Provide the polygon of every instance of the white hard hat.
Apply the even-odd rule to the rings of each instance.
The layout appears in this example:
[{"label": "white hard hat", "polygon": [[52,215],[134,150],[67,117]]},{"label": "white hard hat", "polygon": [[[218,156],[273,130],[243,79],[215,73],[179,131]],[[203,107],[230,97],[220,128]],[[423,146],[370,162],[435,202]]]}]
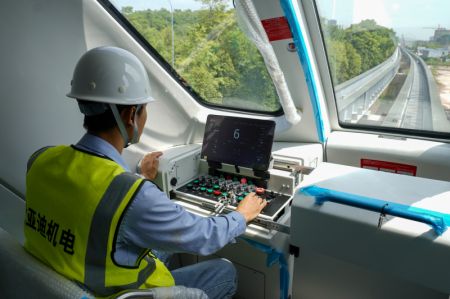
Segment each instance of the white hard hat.
[{"label": "white hard hat", "polygon": [[75,68],[71,85],[71,90],[66,96],[81,100],[111,104],[128,105],[136,105],[148,103],[153,100],[150,94],[151,90],[147,73],[141,61],[133,54],[123,49],[115,47],[100,47],[89,50],[79,60]]}]

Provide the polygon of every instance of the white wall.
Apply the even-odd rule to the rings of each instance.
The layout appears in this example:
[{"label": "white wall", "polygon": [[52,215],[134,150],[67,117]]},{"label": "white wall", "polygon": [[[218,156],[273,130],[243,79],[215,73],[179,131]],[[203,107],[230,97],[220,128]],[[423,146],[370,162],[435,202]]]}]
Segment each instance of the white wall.
[{"label": "white wall", "polygon": [[29,155],[42,146],[74,142],[74,138],[79,138],[83,131],[81,125],[81,116],[74,101],[65,96],[69,89],[73,69],[78,58],[86,49],[83,33],[82,2],[70,0],[43,0],[37,1],[15,0],[2,1],[0,13],[0,35],[2,39],[0,50],[0,88],[1,92],[0,127],[0,180],[24,194],[26,163]]},{"label": "white wall", "polygon": [[387,136],[376,134],[369,134],[350,132],[336,132],[331,133],[326,146],[326,151],[327,161],[338,164],[360,167],[361,163],[361,159],[369,159],[409,165],[417,167],[416,176],[440,180],[450,181],[450,145],[446,143],[435,141]]}]

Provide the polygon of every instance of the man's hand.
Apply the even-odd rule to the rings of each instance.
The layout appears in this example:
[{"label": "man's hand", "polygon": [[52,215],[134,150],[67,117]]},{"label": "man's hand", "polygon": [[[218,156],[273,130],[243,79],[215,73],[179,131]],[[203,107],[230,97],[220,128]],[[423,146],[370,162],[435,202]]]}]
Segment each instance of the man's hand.
[{"label": "man's hand", "polygon": [[159,157],[164,153],[157,151],[159,152],[153,152],[146,155],[144,157],[141,161],[141,167],[140,165],[141,173],[146,179],[153,180],[156,178],[158,172],[159,162]]},{"label": "man's hand", "polygon": [[252,192],[253,193],[250,193],[241,201],[237,207],[236,211],[237,211],[243,215],[247,223],[251,221],[258,216],[258,215],[267,204],[266,200],[263,199]]}]

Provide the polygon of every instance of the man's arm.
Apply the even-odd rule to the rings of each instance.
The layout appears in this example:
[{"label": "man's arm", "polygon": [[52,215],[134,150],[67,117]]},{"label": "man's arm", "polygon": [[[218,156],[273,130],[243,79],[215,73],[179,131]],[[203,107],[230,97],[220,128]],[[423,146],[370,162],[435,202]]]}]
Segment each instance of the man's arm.
[{"label": "man's arm", "polygon": [[247,196],[239,207],[239,211],[232,212],[226,215],[215,217],[203,217],[190,213],[172,201],[151,182],[145,182],[143,186],[126,212],[120,227],[118,239],[121,243],[131,244],[137,248],[146,248],[157,249],[172,252],[188,252],[203,255],[213,254],[227,244],[233,242],[235,238],[245,232],[247,219],[251,219],[256,213],[256,204],[260,210],[266,204],[251,196]]}]

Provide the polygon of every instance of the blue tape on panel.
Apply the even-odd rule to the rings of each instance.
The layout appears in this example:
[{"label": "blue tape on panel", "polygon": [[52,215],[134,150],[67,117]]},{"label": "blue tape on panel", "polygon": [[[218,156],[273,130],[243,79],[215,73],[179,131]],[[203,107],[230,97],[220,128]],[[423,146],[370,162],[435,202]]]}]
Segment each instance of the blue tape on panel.
[{"label": "blue tape on panel", "polygon": [[280,3],[292,32],[293,38],[300,60],[305,77],[310,96],[316,123],[319,140],[323,144],[326,139],[326,133],[324,127],[321,108],[316,84],[314,79],[311,60],[307,53],[306,44],[303,37],[301,28],[298,20],[291,0],[281,0]]},{"label": "blue tape on panel", "polygon": [[407,219],[421,222],[430,225],[439,236],[448,229],[447,228],[450,224],[450,215],[438,212],[409,206],[392,202],[357,195],[323,188],[316,186],[308,186],[300,189],[300,192],[308,196],[316,197],[316,204],[320,205],[327,201],[333,202],[377,212],[391,215]]},{"label": "blue tape on panel", "polygon": [[289,272],[287,262],[285,257],[283,253],[279,252],[275,249],[267,245],[260,243],[256,241],[245,238],[241,238],[244,240],[255,248],[267,254],[266,265],[267,267],[271,267],[274,264],[278,262],[280,269],[280,299],[288,299],[289,283]]}]

